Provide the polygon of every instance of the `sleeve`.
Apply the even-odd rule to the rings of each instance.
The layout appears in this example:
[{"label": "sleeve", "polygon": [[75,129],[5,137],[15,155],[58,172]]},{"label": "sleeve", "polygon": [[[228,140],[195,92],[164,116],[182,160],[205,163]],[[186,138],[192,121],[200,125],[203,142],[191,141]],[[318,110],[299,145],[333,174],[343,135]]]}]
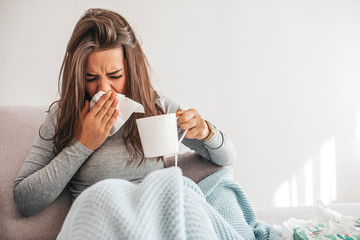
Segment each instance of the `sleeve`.
[{"label": "sleeve", "polygon": [[[220,166],[225,166],[233,164],[236,158],[236,153],[235,148],[232,142],[226,137],[227,136],[215,127],[215,134],[210,140],[206,142],[202,142],[201,140],[184,138],[182,143],[186,146],[200,154],[203,157],[216,164]],[[175,100],[169,97],[159,93],[160,98],[160,102],[166,113],[175,113],[179,108],[186,109],[185,107],[180,104]],[[181,136],[183,132],[181,128],[179,130],[179,136]]]},{"label": "sleeve", "polygon": [[[24,216],[30,216],[42,210],[52,203],[60,194],[65,188],[71,179],[80,167],[93,152],[87,148],[75,139],[55,157],[53,150],[54,145],[52,140],[44,140],[53,137],[55,131],[56,121],[55,106],[52,107],[40,129],[39,134],[16,179],[15,179],[13,192],[15,205],[19,212]],[[44,138],[42,139],[40,135]]]}]

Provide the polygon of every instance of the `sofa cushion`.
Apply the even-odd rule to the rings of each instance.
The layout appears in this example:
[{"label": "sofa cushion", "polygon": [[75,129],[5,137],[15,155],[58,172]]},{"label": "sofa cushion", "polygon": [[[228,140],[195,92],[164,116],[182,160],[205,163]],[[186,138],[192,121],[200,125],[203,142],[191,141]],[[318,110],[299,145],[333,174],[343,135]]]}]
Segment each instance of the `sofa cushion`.
[{"label": "sofa cushion", "polygon": [[[195,152],[193,151],[189,151],[178,155],[178,167],[182,169],[183,175],[191,179],[196,183],[198,183],[206,177],[217,171],[227,167],[224,167],[218,166],[210,162]],[[175,158],[174,156],[165,159],[165,167],[170,167],[175,165]]]},{"label": "sofa cushion", "polygon": [[[40,127],[46,115],[47,106],[0,106],[0,206],[0,239],[55,239],[60,230],[67,213],[71,206],[71,197],[70,192],[66,188],[57,200],[44,210],[33,216],[24,218],[16,209],[13,199],[13,183],[34,142]],[[188,152],[179,155],[178,166],[183,169],[183,174],[196,182],[198,182],[212,173],[222,168],[205,160],[201,156],[194,152]],[[174,165],[174,157],[165,159],[165,167],[169,167]]]},{"label": "sofa cushion", "polygon": [[43,211],[28,218],[23,217],[16,209],[13,199],[13,183],[34,142],[40,126],[45,118],[47,107],[43,106],[0,106],[0,201],[0,233],[1,239],[55,239],[60,229],[68,210],[71,205],[71,198],[68,191],[64,191],[55,202]]}]

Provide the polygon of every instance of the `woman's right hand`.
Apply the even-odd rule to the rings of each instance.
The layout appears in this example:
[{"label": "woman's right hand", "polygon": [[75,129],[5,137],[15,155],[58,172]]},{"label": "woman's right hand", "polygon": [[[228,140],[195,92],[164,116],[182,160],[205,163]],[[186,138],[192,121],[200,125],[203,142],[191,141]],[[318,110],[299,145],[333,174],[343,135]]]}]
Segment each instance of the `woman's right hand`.
[{"label": "woman's right hand", "polygon": [[86,101],[84,107],[81,112],[80,121],[80,127],[75,132],[75,138],[84,145],[84,146],[93,151],[97,149],[105,141],[109,134],[110,130],[114,124],[118,116],[119,112],[116,108],[118,101],[116,97],[117,93],[109,91],[100,98],[93,108],[89,111],[90,106],[89,101]]}]

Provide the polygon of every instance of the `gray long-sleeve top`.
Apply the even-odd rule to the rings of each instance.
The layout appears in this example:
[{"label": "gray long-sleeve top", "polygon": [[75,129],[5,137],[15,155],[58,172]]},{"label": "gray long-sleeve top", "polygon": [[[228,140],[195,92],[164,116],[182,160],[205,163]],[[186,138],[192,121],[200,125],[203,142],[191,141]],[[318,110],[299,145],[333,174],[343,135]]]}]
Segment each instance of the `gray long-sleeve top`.
[{"label": "gray long-sleeve top", "polygon": [[[158,161],[154,158],[148,158],[144,164],[137,168],[140,157],[129,166],[125,167],[130,157],[129,153],[124,143],[123,132],[123,128],[113,135],[107,138],[103,144],[96,151],[91,151],[75,139],[55,157],[53,150],[53,141],[43,140],[53,137],[55,131],[56,121],[56,112],[59,106],[55,103],[46,118],[41,128],[41,135],[44,139],[38,135],[31,150],[14,183],[14,200],[17,208],[20,213],[25,216],[30,216],[42,210],[52,203],[69,184],[69,189],[74,199],[83,191],[88,187],[103,179],[112,178],[121,178],[135,183],[139,182],[149,173],[164,167],[162,161]],[[230,140],[220,131],[215,128],[216,132],[212,139],[204,143],[204,142],[194,139],[184,139],[182,143],[202,156],[218,165],[223,166],[232,164],[235,160],[236,156],[235,149]],[[179,108],[186,109],[172,99],[161,94],[160,102],[166,113],[175,113]]]}]

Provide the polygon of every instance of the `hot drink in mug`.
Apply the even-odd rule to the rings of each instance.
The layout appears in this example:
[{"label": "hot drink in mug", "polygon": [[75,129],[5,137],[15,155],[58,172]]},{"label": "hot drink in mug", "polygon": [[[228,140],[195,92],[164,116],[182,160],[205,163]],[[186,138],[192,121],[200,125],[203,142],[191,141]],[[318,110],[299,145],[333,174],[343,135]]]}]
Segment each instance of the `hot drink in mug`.
[{"label": "hot drink in mug", "polygon": [[136,121],[139,133],[145,156],[145,157],[149,158],[162,156],[167,155],[176,154],[179,150],[179,146],[182,139],[187,131],[184,132],[179,142],[178,137],[177,119],[175,113],[170,113],[172,114],[167,114],[154,116],[138,119]]}]

